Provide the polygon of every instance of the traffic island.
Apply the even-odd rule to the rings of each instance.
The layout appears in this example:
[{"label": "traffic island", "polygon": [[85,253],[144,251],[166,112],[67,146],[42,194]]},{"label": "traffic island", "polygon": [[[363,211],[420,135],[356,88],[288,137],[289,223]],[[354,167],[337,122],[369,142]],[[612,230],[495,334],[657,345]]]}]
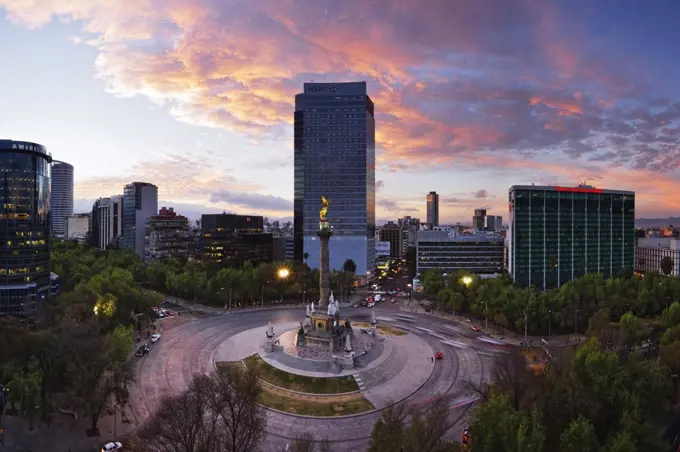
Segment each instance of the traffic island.
[{"label": "traffic island", "polygon": [[253,355],[243,360],[243,364],[249,369],[255,370],[262,380],[273,385],[292,391],[317,394],[338,394],[354,392],[360,390],[355,380],[352,376],[337,377],[310,377],[293,374],[276,368],[267,363],[258,355]]},{"label": "traffic island", "polygon": [[[358,386],[352,377],[313,378],[292,374],[274,368],[255,356],[249,358],[251,365],[258,369],[267,369],[270,382],[261,373],[262,389],[259,399],[260,404],[267,408],[296,415],[320,417],[333,417],[357,414],[373,411],[374,407],[358,390]],[[217,372],[222,372],[230,366],[248,366],[245,362],[236,362],[216,363]],[[302,391],[303,389],[309,391],[315,390],[316,393]],[[277,386],[287,384],[287,387]],[[300,388],[297,391],[290,388]],[[341,390],[345,392],[336,393]]]}]

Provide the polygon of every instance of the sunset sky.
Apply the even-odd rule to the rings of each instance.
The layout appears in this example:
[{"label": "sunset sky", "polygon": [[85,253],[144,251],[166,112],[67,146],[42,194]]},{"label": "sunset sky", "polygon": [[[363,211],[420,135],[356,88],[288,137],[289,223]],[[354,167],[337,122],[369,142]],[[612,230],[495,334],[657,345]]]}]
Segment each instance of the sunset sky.
[{"label": "sunset sky", "polygon": [[585,180],[596,186],[637,191],[637,217],[666,217],[680,214],[680,2],[669,0],[563,0],[0,0],[0,137],[45,144],[54,157],[76,166],[76,211],[86,211],[97,197],[121,193],[123,184],[137,179],[158,185],[161,204],[171,204],[190,215],[224,210],[279,218],[292,217],[292,127],[294,96],[306,81],[365,81],[376,106],[378,217],[381,221],[404,215],[425,217],[425,194],[432,189],[440,193],[440,222],[470,222],[473,208],[490,207],[490,213],[507,217],[507,194],[510,184],[575,184]]}]

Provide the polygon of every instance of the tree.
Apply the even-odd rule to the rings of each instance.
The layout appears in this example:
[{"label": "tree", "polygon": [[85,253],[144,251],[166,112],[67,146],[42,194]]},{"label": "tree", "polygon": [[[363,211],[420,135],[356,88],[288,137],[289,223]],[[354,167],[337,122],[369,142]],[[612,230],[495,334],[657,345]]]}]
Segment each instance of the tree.
[{"label": "tree", "polygon": [[591,422],[580,414],[576,419],[572,420],[567,429],[562,434],[560,438],[560,452],[596,452],[600,446],[593,426]]},{"label": "tree", "polygon": [[34,419],[36,410],[36,406],[39,402],[41,387],[41,374],[35,367],[37,366],[31,366],[31,369],[22,371],[14,376],[8,385],[12,401],[20,403],[21,413],[29,422],[29,430],[34,430]]},{"label": "tree", "polygon": [[343,267],[343,271],[348,273],[351,274],[355,274],[356,272],[357,267],[355,262],[352,259],[348,259],[344,262]]},{"label": "tree", "polygon": [[97,425],[99,418],[110,402],[119,383],[129,379],[130,368],[124,365],[133,348],[133,339],[132,328],[119,326],[109,333],[101,334],[96,325],[90,324],[72,325],[62,330],[64,350],[62,354],[71,382],[70,389],[71,397],[85,405],[87,412],[91,419],[90,435],[98,435]]},{"label": "tree", "polygon": [[674,269],[674,261],[671,257],[667,256],[666,256],[664,257],[663,257],[660,263],[660,268],[664,275],[668,276],[672,274]]},{"label": "tree", "polygon": [[250,370],[242,370],[235,368],[228,368],[217,374],[195,376],[188,390],[181,395],[164,399],[159,409],[140,431],[140,436],[144,444],[144,450],[152,452],[190,452],[194,451],[209,452],[255,452],[261,449],[266,423],[266,414],[257,401],[261,391],[257,374]]},{"label": "tree", "polygon": [[307,261],[309,257],[309,253],[305,252],[303,255],[304,263],[307,264]]},{"label": "tree", "polygon": [[455,446],[443,438],[452,426],[448,406],[448,398],[440,397],[426,409],[422,411],[410,410],[406,404],[400,404],[384,409],[380,418],[373,429],[369,448],[369,452],[390,452],[394,451],[413,452],[442,452],[454,450]]}]

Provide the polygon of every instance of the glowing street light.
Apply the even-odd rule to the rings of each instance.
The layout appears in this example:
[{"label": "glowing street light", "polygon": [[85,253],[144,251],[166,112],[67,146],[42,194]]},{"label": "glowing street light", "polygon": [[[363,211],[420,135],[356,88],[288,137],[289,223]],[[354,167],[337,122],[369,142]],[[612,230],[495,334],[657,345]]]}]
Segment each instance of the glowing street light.
[{"label": "glowing street light", "polygon": [[285,279],[290,275],[290,271],[286,268],[282,268],[278,270],[277,274],[280,279]]},{"label": "glowing street light", "polygon": [[472,284],[473,280],[472,277],[468,276],[464,276],[461,280],[462,283],[467,287],[468,287]]}]

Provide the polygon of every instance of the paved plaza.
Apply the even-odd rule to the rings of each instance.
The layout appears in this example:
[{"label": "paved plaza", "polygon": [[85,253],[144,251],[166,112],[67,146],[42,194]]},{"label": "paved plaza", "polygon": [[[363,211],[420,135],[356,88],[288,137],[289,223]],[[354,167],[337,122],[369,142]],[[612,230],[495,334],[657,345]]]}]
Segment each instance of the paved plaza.
[{"label": "paved plaza", "polygon": [[[447,396],[452,400],[451,409],[452,419],[459,420],[452,434],[456,435],[465,426],[466,414],[474,397],[466,382],[480,383],[490,373],[492,362],[491,358],[479,355],[474,347],[458,348],[442,343],[468,343],[469,340],[446,327],[446,322],[441,319],[413,314],[413,319],[407,322],[385,312],[379,318],[379,325],[394,325],[411,331],[404,336],[386,336],[369,351],[374,353],[365,366],[344,370],[341,374],[304,369],[300,363],[324,363],[316,360],[305,359],[280,351],[268,354],[263,350],[267,325],[271,320],[277,337],[299,328],[299,320],[304,318],[304,308],[285,309],[246,312],[230,315],[213,315],[180,325],[167,332],[150,353],[137,361],[137,381],[132,388],[130,415],[134,425],[139,425],[151,416],[163,396],[178,393],[186,389],[194,374],[212,372],[215,362],[240,360],[255,353],[275,367],[297,374],[319,377],[324,376],[353,375],[358,383],[363,395],[378,409],[401,400],[415,407],[429,405],[434,397]],[[267,450],[278,451],[300,434],[308,433],[320,440],[329,439],[335,452],[365,450],[374,423],[380,416],[379,411],[330,419],[303,416],[267,410]],[[367,307],[342,311],[352,321],[369,321],[371,312]],[[432,360],[434,352],[443,350],[446,358],[440,361]],[[288,358],[295,363],[281,363]]]}]

